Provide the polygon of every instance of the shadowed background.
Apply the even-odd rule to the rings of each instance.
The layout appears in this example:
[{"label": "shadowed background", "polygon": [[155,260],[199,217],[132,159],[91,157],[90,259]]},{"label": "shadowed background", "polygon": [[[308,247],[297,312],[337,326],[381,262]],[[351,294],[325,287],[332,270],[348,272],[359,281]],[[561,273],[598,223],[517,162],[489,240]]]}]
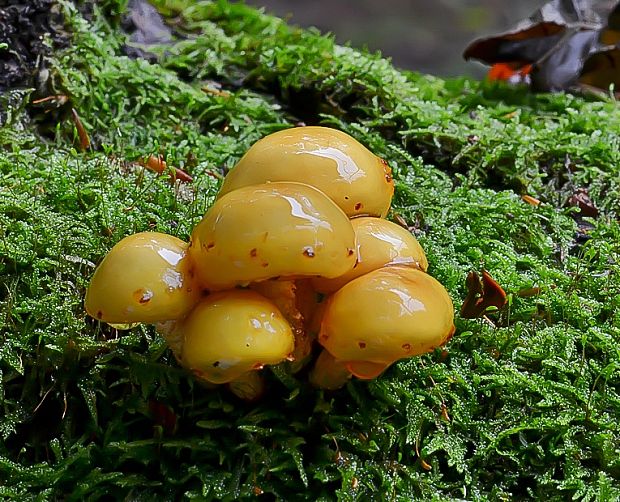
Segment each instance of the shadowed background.
[{"label": "shadowed background", "polygon": [[463,60],[461,55],[468,42],[475,38],[500,31],[514,24],[544,4],[544,0],[432,0],[297,0],[247,0],[248,4],[265,7],[267,12],[289,19],[293,23],[304,27],[315,26],[323,32],[332,32],[340,44],[350,41],[353,46],[379,50],[399,67],[442,76],[470,75],[481,76],[485,70],[481,65]]}]

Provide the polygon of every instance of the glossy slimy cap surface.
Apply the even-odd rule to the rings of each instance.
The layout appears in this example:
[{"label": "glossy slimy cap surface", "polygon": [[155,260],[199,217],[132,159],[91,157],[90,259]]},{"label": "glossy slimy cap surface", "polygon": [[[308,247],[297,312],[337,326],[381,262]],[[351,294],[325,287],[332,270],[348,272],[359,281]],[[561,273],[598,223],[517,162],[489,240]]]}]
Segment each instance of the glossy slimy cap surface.
[{"label": "glossy slimy cap surface", "polygon": [[85,306],[87,313],[96,319],[109,323],[148,323],[177,319],[187,314],[195,304],[200,296],[200,290],[191,277],[192,271],[187,255],[188,244],[177,238],[166,234],[153,232],[142,232],[124,238],[111,249],[94,273],[86,293]]},{"label": "glossy slimy cap surface", "polygon": [[189,253],[196,266],[196,270],[202,284],[209,290],[222,290],[276,277],[310,277],[315,276],[336,277],[345,273],[355,265],[355,235],[350,222],[342,210],[320,191],[306,184],[277,182],[241,188],[225,195],[216,201],[193,231]]},{"label": "glossy slimy cap surface", "polygon": [[[352,281],[333,294],[327,301],[321,324],[319,341],[337,360],[389,364],[399,359],[426,353],[445,343],[453,333],[453,306],[449,295],[440,283],[422,271],[412,268],[395,266],[373,271]],[[355,370],[355,364],[349,370]]]},{"label": "glossy slimy cap surface", "polygon": [[375,155],[355,139],[343,132],[326,127],[308,126],[288,129],[271,134],[255,143],[227,175],[220,191],[220,197],[238,188],[272,181],[291,181],[309,184],[321,190],[329,197],[350,217],[365,215],[385,217],[389,209],[394,188],[391,171],[387,163]]},{"label": "glossy slimy cap surface", "polygon": [[248,371],[259,369],[268,364],[276,364],[286,359],[294,350],[294,337],[289,325],[273,303],[254,291],[246,290],[232,290],[213,294],[204,298],[189,315],[179,328],[184,335],[181,358],[182,364],[191,370],[198,377],[216,384],[231,382]]},{"label": "glossy slimy cap surface", "polygon": [[315,279],[312,283],[316,290],[323,293],[330,293],[336,291],[352,280],[374,270],[378,269],[387,265],[404,265],[416,267],[426,272],[428,266],[428,261],[422,248],[415,237],[406,229],[385,219],[368,217],[361,217],[350,220],[356,235],[357,247],[357,262],[354,268],[338,278],[330,279]]}]

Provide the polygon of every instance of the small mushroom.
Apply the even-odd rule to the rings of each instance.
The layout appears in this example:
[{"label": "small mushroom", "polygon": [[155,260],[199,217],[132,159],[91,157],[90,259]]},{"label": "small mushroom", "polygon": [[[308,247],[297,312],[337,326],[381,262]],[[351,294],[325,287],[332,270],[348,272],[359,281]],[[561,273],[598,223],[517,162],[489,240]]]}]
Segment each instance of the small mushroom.
[{"label": "small mushroom", "polygon": [[166,234],[153,232],[143,232],[126,237],[114,246],[95,271],[86,293],[85,308],[89,315],[101,321],[114,324],[141,323],[151,323],[182,318],[191,310],[201,295],[200,289],[192,278],[192,266],[187,255],[188,244],[179,239]]},{"label": "small mushroom", "polygon": [[330,293],[336,291],[350,281],[371,271],[389,265],[408,265],[426,271],[428,267],[428,262],[422,248],[415,237],[406,229],[385,219],[368,217],[362,217],[351,220],[352,225],[355,232],[357,244],[357,262],[354,268],[338,278],[330,279],[314,279],[312,283],[316,290],[322,293]]},{"label": "small mushroom", "polygon": [[[429,352],[445,343],[452,335],[454,331],[452,302],[447,292],[437,280],[415,268],[395,266],[373,271],[352,281],[333,294],[327,301],[318,340],[339,361],[353,362],[348,369],[367,378],[374,373],[378,373],[397,360]],[[380,365],[361,367],[360,363],[377,363]]]},{"label": "small mushroom", "polygon": [[358,378],[367,380],[376,378],[388,368],[391,364],[383,363],[376,363],[361,361],[352,361],[344,362],[335,358],[327,350],[323,349],[319,355],[312,369],[309,374],[309,382],[316,387],[327,390],[336,390],[344,386],[354,375]]},{"label": "small mushroom", "polygon": [[272,181],[290,181],[307,183],[321,190],[337,204],[350,217],[365,215],[384,217],[388,212],[394,190],[394,183],[389,165],[352,137],[338,130],[324,127],[308,126],[288,129],[274,133],[256,142],[246,153],[234,168],[227,175],[220,191],[220,197],[238,188]]},{"label": "small mushroom", "polygon": [[277,182],[241,188],[225,195],[216,201],[193,231],[189,253],[196,266],[198,276],[203,286],[211,291],[227,289],[277,277],[292,278],[319,276],[332,278],[344,274],[355,266],[355,235],[349,219],[330,199],[317,189],[305,184]]},{"label": "small mushroom", "polygon": [[277,364],[287,359],[294,350],[294,337],[290,327],[275,305],[258,293],[248,290],[230,290],[206,296],[187,317],[179,328],[184,334],[184,342],[182,348],[181,363],[188,368],[199,378],[215,384],[229,383],[249,371],[261,369],[264,365]]},{"label": "small mushroom", "polygon": [[249,371],[241,375],[227,384],[230,391],[236,396],[245,401],[252,402],[257,401],[264,395],[266,388],[264,377],[259,371]]},{"label": "small mushroom", "polygon": [[351,372],[346,368],[345,364],[337,360],[326,350],[322,350],[309,374],[309,382],[316,387],[328,390],[335,390],[340,388],[345,385],[352,376]]}]

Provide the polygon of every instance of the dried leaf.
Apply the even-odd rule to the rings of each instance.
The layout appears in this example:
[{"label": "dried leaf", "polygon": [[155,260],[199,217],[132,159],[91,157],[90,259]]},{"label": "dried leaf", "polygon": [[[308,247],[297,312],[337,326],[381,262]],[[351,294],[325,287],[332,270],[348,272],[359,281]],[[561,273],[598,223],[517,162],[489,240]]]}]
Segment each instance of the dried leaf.
[{"label": "dried leaf", "polygon": [[171,435],[176,431],[177,423],[177,417],[173,410],[170,407],[163,403],[152,398],[148,403],[148,408],[153,420],[157,426],[161,426],[165,433]]},{"label": "dried leaf", "polygon": [[[493,81],[498,79],[519,83],[529,83],[534,90],[557,91],[570,88],[580,83],[604,89],[620,81],[620,54],[615,46],[620,40],[620,6],[617,0],[554,0],[544,5],[531,16],[504,33],[476,40],[467,47],[464,53],[465,59],[475,59],[493,65],[489,76]],[[532,78],[526,79],[527,73]]]},{"label": "dried leaf", "polygon": [[521,196],[522,200],[528,204],[536,207],[540,205],[541,201],[538,199],[529,195],[526,194]]},{"label": "dried leaf", "polygon": [[585,61],[590,54],[596,47],[598,38],[598,31],[581,31],[577,29],[571,29],[566,31],[557,43],[544,55],[533,64],[531,73],[532,85],[534,89],[544,91],[560,91],[575,85],[577,82]]},{"label": "dried leaf", "polygon": [[579,216],[593,217],[597,217],[599,215],[599,211],[592,201],[589,196],[588,190],[584,188],[577,188],[574,192],[568,199],[566,203],[567,206],[572,206],[577,207],[581,210]]},{"label": "dried leaf", "polygon": [[597,52],[589,56],[585,62],[579,79],[579,83],[604,90],[608,90],[612,84],[618,90],[620,87],[620,48],[613,48],[613,49]]},{"label": "dried leaf", "polygon": [[506,294],[503,289],[490,275],[487,271],[483,270],[481,279],[476,271],[471,271],[468,275],[466,281],[468,292],[461,309],[461,317],[469,319],[477,318],[483,315],[489,307],[495,307],[498,309],[502,308],[506,303]]}]

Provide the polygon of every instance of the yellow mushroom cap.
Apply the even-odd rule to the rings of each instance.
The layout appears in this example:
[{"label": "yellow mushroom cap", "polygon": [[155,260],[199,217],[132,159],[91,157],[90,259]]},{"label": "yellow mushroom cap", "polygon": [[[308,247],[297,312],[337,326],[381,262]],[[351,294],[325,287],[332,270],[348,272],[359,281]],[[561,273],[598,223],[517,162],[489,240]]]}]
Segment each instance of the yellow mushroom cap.
[{"label": "yellow mushroom cap", "polygon": [[367,215],[384,217],[388,212],[394,190],[391,170],[386,162],[375,155],[355,139],[343,132],[330,128],[314,126],[308,126],[283,130],[264,137],[253,145],[226,177],[220,191],[220,196],[239,188],[271,181],[292,181],[306,183],[318,188],[334,201],[350,217]]},{"label": "yellow mushroom cap", "polygon": [[196,303],[201,293],[191,276],[193,272],[187,253],[188,244],[177,238],[166,234],[153,232],[142,232],[124,238],[112,248],[95,271],[86,293],[85,306],[87,313],[96,319],[109,323],[150,323],[177,319],[187,314]]},{"label": "yellow mushroom cap", "polygon": [[388,368],[392,363],[377,363],[362,361],[349,361],[343,364],[350,373],[360,379],[364,379],[368,380],[376,378]]},{"label": "yellow mushroom cap", "polygon": [[294,337],[290,327],[275,305],[258,293],[248,290],[232,290],[213,294],[204,298],[183,322],[179,329],[184,333],[181,359],[182,363],[199,377],[210,382],[219,384],[233,381],[248,371],[259,369],[268,364],[276,364],[286,359],[294,350]]},{"label": "yellow mushroom cap", "polygon": [[428,261],[422,248],[415,237],[406,229],[385,219],[369,217],[361,217],[350,220],[356,235],[357,245],[357,262],[354,268],[338,278],[330,279],[314,279],[312,283],[316,290],[323,293],[330,293],[336,291],[352,280],[369,272],[388,265],[410,265],[426,271],[428,267]]},{"label": "yellow mushroom cap", "polygon": [[319,341],[337,360],[389,364],[399,359],[428,352],[445,343],[453,333],[453,304],[448,294],[441,284],[429,275],[415,268],[394,266],[373,271],[350,282],[328,298],[322,321]]},{"label": "yellow mushroom cap", "polygon": [[350,222],[344,213],[327,197],[317,189],[305,184],[277,182],[241,188],[227,194],[216,201],[193,231],[189,253],[196,266],[196,272],[202,284],[210,290],[222,290],[275,277],[304,277],[313,276],[336,277],[352,269],[355,263],[355,236]]}]

